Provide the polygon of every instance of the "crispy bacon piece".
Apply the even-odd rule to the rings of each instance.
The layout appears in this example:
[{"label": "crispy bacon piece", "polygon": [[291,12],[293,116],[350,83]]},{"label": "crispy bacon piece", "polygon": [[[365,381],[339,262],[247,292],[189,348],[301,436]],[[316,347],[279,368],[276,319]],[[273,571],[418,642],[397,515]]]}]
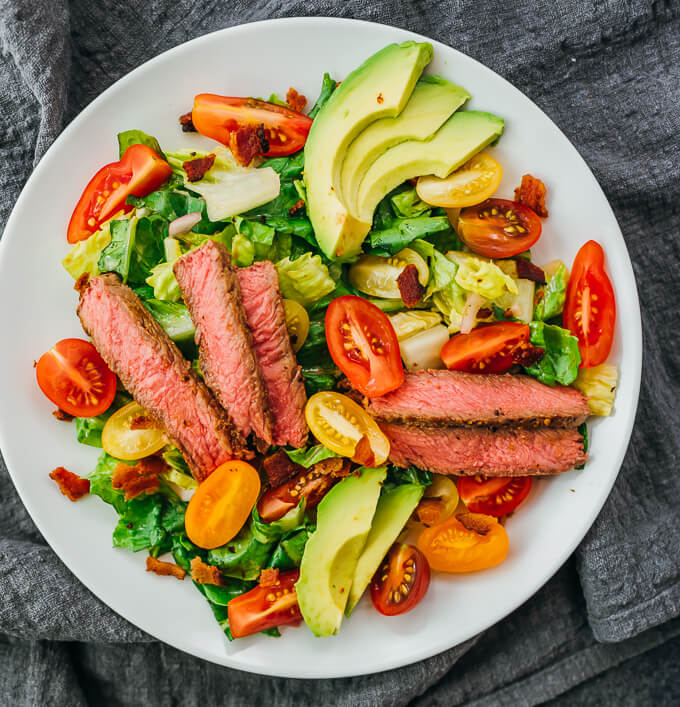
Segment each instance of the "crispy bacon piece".
[{"label": "crispy bacon piece", "polygon": [[60,408],[56,408],[52,413],[54,417],[58,420],[67,422],[71,422],[74,418],[74,417]]},{"label": "crispy bacon piece", "polygon": [[282,449],[263,459],[263,468],[269,480],[270,488],[276,488],[282,485],[291,478],[297,474],[305,472],[305,468],[293,462]]},{"label": "crispy bacon piece", "polygon": [[408,264],[397,278],[397,282],[402,299],[408,308],[414,306],[421,300],[426,289],[421,284],[418,278],[418,271],[416,265]]},{"label": "crispy bacon piece", "polygon": [[186,575],[186,571],[177,564],[169,562],[161,561],[149,555],[146,559],[146,571],[155,573],[162,576],[172,576],[182,581]]},{"label": "crispy bacon piece", "polygon": [[192,113],[190,110],[188,113],[184,114],[179,117],[179,121],[183,132],[197,132],[193,123],[192,118]]},{"label": "crispy bacon piece", "polygon": [[259,585],[262,587],[271,587],[275,586],[279,580],[279,572],[278,568],[269,568],[267,569],[262,569],[260,574],[259,581]]},{"label": "crispy bacon piece", "polygon": [[294,216],[297,212],[304,208],[305,204],[304,200],[303,199],[299,199],[289,210],[289,214],[290,216]]},{"label": "crispy bacon piece", "polygon": [[548,212],[545,203],[546,190],[545,186],[541,180],[528,174],[522,176],[521,185],[515,189],[515,201],[531,208],[535,213],[544,218],[548,216]]},{"label": "crispy bacon piece", "polygon": [[364,466],[371,467],[375,466],[375,457],[369,441],[366,435],[363,434],[356,446],[352,458],[353,461]]},{"label": "crispy bacon piece", "polygon": [[84,290],[87,286],[89,282],[90,274],[86,272],[80,275],[77,279],[74,284],[74,291],[80,292]]},{"label": "crispy bacon piece", "polygon": [[84,479],[73,473],[63,467],[57,467],[49,475],[57,484],[62,494],[69,498],[73,502],[88,494],[90,489],[90,480]]},{"label": "crispy bacon piece", "polygon": [[191,560],[191,576],[192,580],[199,584],[208,584],[221,586],[225,583],[218,568],[214,566],[206,564],[197,556]]},{"label": "crispy bacon piece", "polygon": [[457,515],[456,518],[467,530],[473,531],[480,535],[484,536],[488,533],[490,528],[489,524],[485,519],[485,517],[478,514],[466,512]]},{"label": "crispy bacon piece", "polygon": [[206,156],[193,159],[192,160],[183,162],[183,167],[187,175],[187,180],[190,182],[198,181],[203,178],[205,174],[214,164],[216,156],[213,152]]},{"label": "crispy bacon piece", "polygon": [[545,284],[546,280],[545,273],[542,268],[538,267],[525,258],[516,258],[515,262],[516,264],[518,276],[520,278],[531,280],[540,284]]},{"label": "crispy bacon piece", "polygon": [[292,87],[290,87],[286,95],[286,102],[291,109],[298,112],[302,112],[307,104],[307,100],[305,96],[299,93]]},{"label": "crispy bacon piece", "polygon": [[269,149],[269,144],[262,124],[256,127],[248,125],[246,126],[241,126],[229,133],[229,147],[238,163],[244,166],[249,166],[256,157],[266,153]]},{"label": "crispy bacon piece", "polygon": [[146,415],[138,415],[131,420],[130,425],[130,430],[149,429],[155,426],[154,420]]},{"label": "crispy bacon piece", "polygon": [[312,466],[312,469],[320,474],[338,476],[343,475],[343,469],[346,460],[340,457],[334,457],[319,461]]},{"label": "crispy bacon piece", "polygon": [[133,466],[120,463],[116,466],[112,475],[112,488],[124,491],[124,497],[126,501],[145,493],[150,494],[155,493],[159,487],[159,474],[169,469],[168,465],[158,456],[149,456],[140,460]]}]

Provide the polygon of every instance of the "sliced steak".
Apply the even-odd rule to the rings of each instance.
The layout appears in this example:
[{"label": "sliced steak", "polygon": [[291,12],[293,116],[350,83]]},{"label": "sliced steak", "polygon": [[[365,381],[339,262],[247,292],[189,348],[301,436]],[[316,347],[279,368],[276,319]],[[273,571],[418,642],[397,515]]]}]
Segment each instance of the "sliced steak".
[{"label": "sliced steak", "polygon": [[304,411],[307,399],[303,381],[286,327],[285,314],[275,266],[268,260],[237,270],[242,293],[242,300],[255,347],[255,353],[265,384],[269,401],[274,417],[273,439],[275,444],[302,447],[306,443],[308,432]]},{"label": "sliced steak", "polygon": [[244,440],[233,427],[227,415],[193,371],[176,346],[148,312],[136,295],[112,273],[92,278],[81,292],[78,313],[82,324],[99,353],[139,404],[163,427],[174,444],[180,449],[197,480],[202,481],[218,466],[231,458],[244,455]]},{"label": "sliced steak", "polygon": [[577,389],[561,386],[550,387],[526,375],[471,374],[445,370],[427,370],[406,373],[403,385],[395,391],[381,397],[373,398],[367,406],[368,411],[379,420],[390,422],[400,422],[421,426],[521,426],[548,427],[579,426],[589,414],[586,398]]},{"label": "sliced steak", "polygon": [[272,444],[273,421],[266,390],[254,352],[252,339],[241,302],[241,290],[235,270],[231,267],[229,254],[225,246],[209,240],[199,248],[190,252],[177,260],[173,269],[183,297],[195,326],[201,367],[205,381],[244,437],[254,433],[258,448],[263,451]]},{"label": "sliced steak", "polygon": [[443,474],[463,475],[514,476],[555,474],[585,463],[587,456],[583,450],[583,438],[575,428],[544,428],[540,429],[502,428],[498,429],[461,427],[457,428],[425,428],[382,422],[380,426],[391,442],[390,461],[398,466],[406,467],[412,464],[420,468]]}]

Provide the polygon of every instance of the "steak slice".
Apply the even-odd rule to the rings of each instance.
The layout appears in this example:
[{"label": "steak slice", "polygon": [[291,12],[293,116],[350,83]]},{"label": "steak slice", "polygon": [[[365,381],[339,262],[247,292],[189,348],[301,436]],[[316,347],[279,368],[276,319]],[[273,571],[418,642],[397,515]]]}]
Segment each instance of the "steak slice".
[{"label": "steak slice", "polygon": [[232,425],[228,417],[164,331],[148,312],[135,294],[113,273],[90,278],[89,284],[81,291],[78,312],[82,325],[99,353],[139,404],[165,429],[168,436],[183,454],[195,478],[200,481],[207,477],[216,467],[235,456],[245,456],[244,441]]},{"label": "steak slice", "polygon": [[422,426],[516,426],[553,427],[576,426],[584,422],[589,413],[586,399],[577,389],[561,386],[550,387],[526,375],[473,374],[446,370],[425,370],[406,373],[402,387],[384,396],[371,399],[366,409],[379,420]]},{"label": "steak slice", "polygon": [[272,444],[273,421],[266,390],[254,353],[252,339],[241,302],[241,290],[235,270],[231,267],[229,254],[224,245],[208,240],[201,247],[186,254],[175,262],[173,269],[184,299],[195,326],[201,367],[205,381],[244,437],[254,433],[258,447],[262,452]]},{"label": "steak slice", "polygon": [[304,410],[307,400],[306,393],[300,370],[290,340],[286,325],[284,309],[275,266],[270,261],[261,261],[249,267],[237,270],[241,288],[243,305],[254,343],[255,353],[266,388],[269,401],[274,417],[273,440],[278,445],[305,446],[308,434],[308,429],[304,415]]},{"label": "steak slice", "polygon": [[398,466],[406,467],[412,464],[420,468],[441,474],[454,475],[518,476],[555,474],[585,463],[587,456],[583,449],[583,438],[575,428],[542,428],[538,429],[508,428],[495,429],[462,427],[456,428],[423,428],[391,423],[381,423],[380,427],[390,440],[390,461]]}]

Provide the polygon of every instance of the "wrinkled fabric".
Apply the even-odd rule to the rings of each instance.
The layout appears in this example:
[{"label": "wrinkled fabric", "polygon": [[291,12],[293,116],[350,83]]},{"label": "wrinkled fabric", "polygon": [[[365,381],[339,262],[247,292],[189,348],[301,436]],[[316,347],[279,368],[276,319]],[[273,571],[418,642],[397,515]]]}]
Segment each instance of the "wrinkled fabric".
[{"label": "wrinkled fabric", "polygon": [[[532,705],[551,700],[563,704],[673,704],[680,700],[677,660],[680,655],[680,530],[678,520],[680,438],[678,414],[680,359],[678,343],[680,275],[680,4],[668,1],[616,0],[518,0],[512,3],[489,0],[363,2],[192,2],[188,0],[129,0],[124,3],[51,0],[0,0],[0,230],[33,168],[68,121],[119,77],[166,49],[212,30],[260,19],[305,15],[354,17],[391,24],[430,36],[469,54],[508,79],[536,102],[567,135],[594,171],[616,213],[633,262],[643,311],[644,363],[638,417],[622,471],[601,514],[572,558],[538,593],[512,615],[473,640],[413,666],[372,676],[324,681],[264,678],[206,663],[157,642],[107,608],[62,565],[28,517],[0,459],[0,703],[16,705],[166,705],[170,704],[357,705]],[[659,680],[640,680],[640,670],[657,670]],[[579,240],[598,236],[595,223],[591,234],[577,234]],[[0,345],[12,345],[4,332]]]}]

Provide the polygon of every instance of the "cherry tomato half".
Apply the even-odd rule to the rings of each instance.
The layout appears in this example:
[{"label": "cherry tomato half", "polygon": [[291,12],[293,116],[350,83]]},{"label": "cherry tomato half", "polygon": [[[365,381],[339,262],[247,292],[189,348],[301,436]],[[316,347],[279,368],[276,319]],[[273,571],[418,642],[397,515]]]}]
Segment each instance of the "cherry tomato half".
[{"label": "cherry tomato half", "polygon": [[168,443],[163,428],[154,421],[139,404],[133,401],[116,411],[106,422],[101,434],[102,447],[109,455],[122,460],[138,460],[151,455],[157,452]]},{"label": "cherry tomato half", "polygon": [[125,204],[128,196],[144,196],[157,189],[173,174],[170,165],[148,146],[140,144],[133,144],[127,149],[120,161],[109,164],[101,168],[88,183],[75,208],[68,226],[67,239],[70,244],[87,239],[98,230],[101,224],[119,211],[129,211],[132,207]]},{"label": "cherry tomato half", "polygon": [[481,476],[463,476],[458,479],[457,487],[460,496],[470,512],[491,515],[497,517],[501,517],[515,510],[528,495],[532,485],[532,477],[500,477],[488,478]]},{"label": "cherry tomato half", "polygon": [[612,348],[616,316],[616,306],[613,288],[604,267],[605,256],[602,247],[596,242],[591,240],[581,247],[575,258],[568,284],[564,312],[564,325],[578,338],[583,368],[590,368],[605,362]]},{"label": "cherry tomato half", "polygon": [[442,360],[449,369],[477,373],[503,373],[519,360],[522,352],[530,347],[530,329],[528,325],[515,322],[501,322],[496,324],[481,325],[468,334],[455,334],[443,347],[441,353]]},{"label": "cherry tomato half", "polygon": [[381,614],[390,616],[404,613],[414,608],[421,600],[427,591],[430,583],[430,568],[425,557],[415,546],[395,543],[390,550],[373,577],[370,588],[371,599],[375,607]]},{"label": "cherry tomato half", "polygon": [[334,299],[328,307],[325,319],[325,331],[330,353],[335,363],[348,378],[354,387],[366,396],[375,397],[383,395],[400,387],[404,378],[404,373],[397,336],[389,319],[379,308],[360,297],[351,295],[346,295]]},{"label": "cherry tomato half", "polygon": [[258,586],[243,594],[230,600],[227,607],[230,630],[234,638],[241,638],[261,631],[288,624],[297,624],[302,618],[297,599],[295,584],[299,578],[299,569],[279,573],[277,583],[273,586]]},{"label": "cherry tomato half", "polygon": [[417,541],[418,548],[425,556],[431,568],[440,571],[455,573],[471,572],[492,567],[501,563],[507,555],[509,547],[509,540],[506,530],[494,516],[472,513],[463,513],[450,517],[440,524],[424,529]]},{"label": "cherry tomato half", "polygon": [[256,128],[263,125],[269,148],[265,156],[282,156],[292,154],[304,146],[313,120],[305,115],[282,106],[251,98],[229,97],[212,94],[200,94],[195,96],[192,114],[192,122],[198,132],[228,146],[230,135],[240,127],[251,126]]},{"label": "cherry tomato half", "polygon": [[542,227],[539,217],[529,208],[517,202],[494,198],[477,205],[463,209],[459,215],[458,226],[458,234],[462,241],[474,252],[492,258],[507,258],[527,250],[540,238]]},{"label": "cherry tomato half", "polygon": [[212,549],[223,545],[235,536],[243,526],[250,514],[260,492],[260,478],[256,470],[248,463],[238,460],[231,460],[218,467],[200,484],[189,501],[185,515],[185,526],[188,537],[195,544],[204,549]]},{"label": "cherry tomato half", "polygon": [[106,411],[113,401],[116,391],[116,377],[90,342],[79,339],[72,338],[60,341],[40,358],[36,367],[37,382],[43,393],[57,406],[69,414],[78,417],[94,417]]}]

